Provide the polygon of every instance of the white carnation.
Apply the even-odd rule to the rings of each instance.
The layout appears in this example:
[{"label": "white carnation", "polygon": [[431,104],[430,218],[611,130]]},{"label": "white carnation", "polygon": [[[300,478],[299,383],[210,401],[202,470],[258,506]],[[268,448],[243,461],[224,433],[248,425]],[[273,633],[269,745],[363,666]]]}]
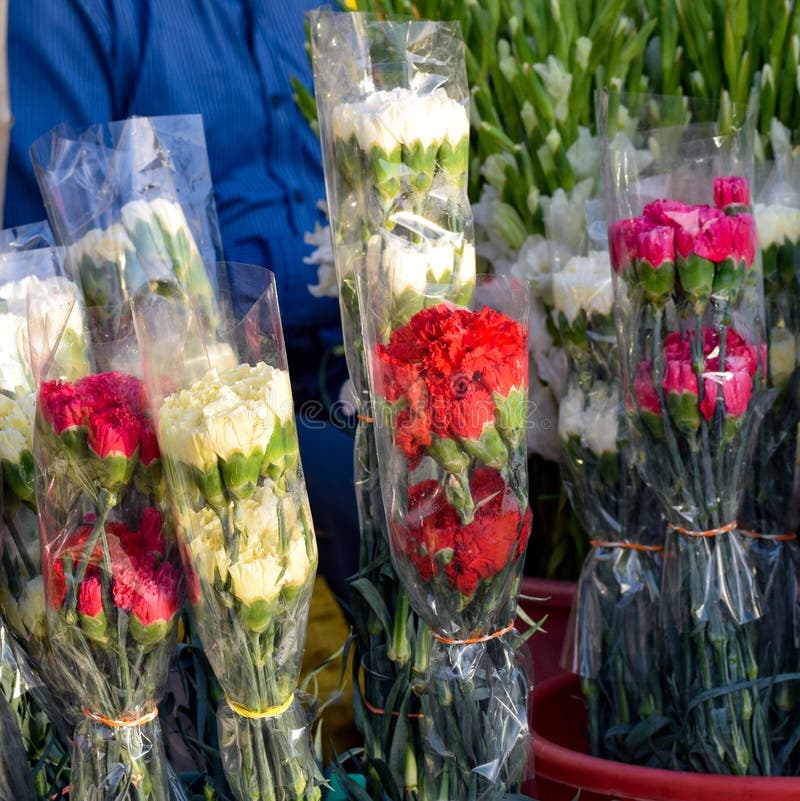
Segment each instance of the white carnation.
[{"label": "white carnation", "polygon": [[615,453],[618,449],[617,445],[620,403],[619,391],[616,386],[606,384],[598,381],[589,392],[587,414],[582,439],[584,446],[599,456],[605,453]]},{"label": "white carnation", "polygon": [[569,324],[573,324],[578,315],[582,310],[588,317],[594,314],[607,315],[611,313],[613,306],[613,292],[610,261],[607,251],[595,251],[584,257],[574,257],[568,261],[562,270],[554,274],[552,280],[553,306],[564,315]]}]

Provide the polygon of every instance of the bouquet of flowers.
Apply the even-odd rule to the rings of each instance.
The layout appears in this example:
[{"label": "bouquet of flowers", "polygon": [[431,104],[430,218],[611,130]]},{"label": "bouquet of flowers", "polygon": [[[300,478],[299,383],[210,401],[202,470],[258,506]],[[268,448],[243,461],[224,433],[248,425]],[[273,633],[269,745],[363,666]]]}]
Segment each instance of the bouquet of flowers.
[{"label": "bouquet of flowers", "polygon": [[[439,281],[450,292],[471,284],[475,271],[475,255],[471,240],[472,219],[466,197],[469,129],[463,43],[455,23],[387,22],[365,14],[336,14],[323,9],[313,15],[311,27],[315,85],[346,355],[359,413],[355,447],[356,489],[361,529],[360,571],[351,582],[351,610],[356,626],[358,657],[354,660],[355,716],[365,740],[372,797],[416,795],[425,784],[420,698],[426,691],[429,634],[414,610],[390,560],[388,534],[379,481],[374,425],[367,380],[367,358],[360,323],[366,312],[357,292],[356,275],[366,264],[393,263],[392,285],[385,286],[387,302],[407,319],[423,305],[418,292],[428,281]],[[391,778],[393,789],[384,789]]]},{"label": "bouquet of flowers", "polygon": [[[213,293],[204,266],[204,259],[213,261],[219,253],[219,240],[201,118],[181,117],[137,118],[96,126],[77,132],[61,125],[41,137],[32,147],[31,152],[45,205],[58,243],[68,248],[67,266],[71,276],[81,288],[88,308],[92,310],[91,330],[112,338],[130,321],[130,308],[125,302],[143,287],[175,282],[203,306],[207,315],[213,314]],[[122,315],[121,321],[109,317],[113,312]]]},{"label": "bouquet of flowers", "polygon": [[[160,455],[141,379],[118,371],[88,372],[78,379],[52,378],[56,361],[50,356],[40,365],[33,452],[36,478],[36,503],[40,526],[48,643],[52,652],[50,689],[62,704],[69,720],[79,719],[73,739],[71,789],[80,798],[103,800],[111,792],[118,799],[169,799],[169,784],[157,713],[172,651],[182,595],[176,547],[163,512],[165,504]],[[139,361],[134,337],[126,336],[105,343],[102,363],[131,365]],[[73,307],[68,305],[49,314],[48,326],[60,319],[62,331],[67,328]]]},{"label": "bouquet of flowers", "polygon": [[[798,662],[800,637],[797,585],[797,432],[800,416],[797,336],[800,331],[797,303],[799,297],[797,248],[800,237],[800,200],[788,154],[775,162],[759,192],[754,211],[764,274],[765,316],[768,351],[768,383],[774,394],[774,400],[760,428],[741,516],[743,524],[749,535],[746,544],[761,596],[763,614],[757,625],[756,653],[760,669],[768,674],[792,674]],[[797,760],[793,745],[798,723],[795,704],[799,684],[786,680],[767,692],[769,727],[775,747],[776,773],[790,773]]]},{"label": "bouquet of flowers", "polygon": [[[760,268],[754,219],[749,209],[748,127],[732,108],[733,125],[701,122],[698,109],[682,98],[620,97],[604,92],[598,105],[598,124],[606,135],[603,152],[608,221],[625,400],[638,465],[660,502],[668,521],[662,584],[662,634],[667,650],[666,682],[679,735],[672,756],[677,764],[719,773],[768,774],[773,771],[773,759],[754,646],[754,624],[762,614],[760,598],[737,519],[755,433],[768,402]],[[617,135],[625,120],[633,130],[628,137]]]},{"label": "bouquet of flowers", "polygon": [[[77,302],[78,289],[71,281],[56,274],[60,270],[64,252],[44,248],[0,255],[0,303],[0,327],[3,331],[3,349],[0,355],[0,463],[2,467],[2,511],[3,549],[0,564],[0,610],[14,640],[18,661],[24,653],[30,662],[41,664],[46,652],[45,596],[40,559],[39,530],[35,508],[33,448],[34,415],[36,391],[31,354],[54,350],[52,371],[65,378],[74,379],[88,371],[88,357],[82,308]],[[48,336],[54,334],[44,324],[50,314],[65,305],[72,309],[67,325],[57,336],[58,342],[48,341]]]},{"label": "bouquet of flowers", "polygon": [[309,800],[320,798],[319,779],[304,711],[295,695],[317,562],[316,544],[300,462],[289,378],[273,277],[265,270],[229,265],[231,285],[252,287],[258,279],[265,288],[259,299],[243,316],[235,312],[229,294],[214,300],[219,327],[211,328],[204,308],[181,293],[142,296],[133,310],[137,333],[143,346],[166,479],[170,489],[195,626],[226,698],[218,710],[218,729],[224,767],[229,784],[240,801]]},{"label": "bouquet of flowers", "polygon": [[360,275],[362,302],[367,312],[362,324],[369,354],[380,473],[394,564],[414,609],[432,630],[428,692],[423,698],[426,762],[424,793],[426,798],[498,798],[519,788],[527,755],[527,676],[516,652],[519,639],[513,629],[519,580],[530,527],[525,429],[527,412],[527,291],[498,279],[472,284],[466,298],[464,286],[428,284],[418,294],[421,308],[406,317],[407,303],[385,305],[385,286],[396,286],[396,262],[385,260]]},{"label": "bouquet of flowers", "polygon": [[593,547],[585,561],[579,582],[571,629],[574,648],[566,657],[573,671],[580,675],[589,713],[590,746],[593,753],[627,761],[648,761],[650,745],[659,735],[652,721],[664,715],[659,671],[653,669],[661,662],[661,651],[653,620],[657,617],[661,568],[661,530],[658,512],[648,500],[632,464],[620,392],[619,359],[612,310],[613,299],[611,269],[607,251],[592,251],[586,256],[573,256],[551,278],[553,309],[552,318],[567,355],[568,390],[560,402],[558,431],[561,444],[564,487]]}]

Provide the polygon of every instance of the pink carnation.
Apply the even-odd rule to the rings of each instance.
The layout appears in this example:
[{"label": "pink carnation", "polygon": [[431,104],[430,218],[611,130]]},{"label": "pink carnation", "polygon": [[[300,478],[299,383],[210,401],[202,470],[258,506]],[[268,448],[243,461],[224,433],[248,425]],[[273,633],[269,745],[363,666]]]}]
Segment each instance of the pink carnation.
[{"label": "pink carnation", "polygon": [[660,415],[661,411],[661,405],[653,383],[652,364],[648,359],[639,364],[634,382],[634,392],[640,410],[649,412],[655,415]]},{"label": "pink carnation", "polygon": [[638,252],[638,258],[650,264],[655,269],[665,263],[673,263],[675,258],[674,230],[668,226],[655,226],[647,230],[642,230],[637,234],[636,241]]},{"label": "pink carnation", "polygon": [[682,361],[674,360],[666,363],[662,385],[665,392],[680,394],[688,392],[696,396],[698,395],[699,387],[697,375],[694,371],[691,361],[681,360]]},{"label": "pink carnation", "polygon": [[745,178],[737,176],[731,176],[714,179],[713,186],[714,203],[717,208],[724,209],[728,206],[733,205],[737,205],[750,206],[750,195],[749,184]]}]

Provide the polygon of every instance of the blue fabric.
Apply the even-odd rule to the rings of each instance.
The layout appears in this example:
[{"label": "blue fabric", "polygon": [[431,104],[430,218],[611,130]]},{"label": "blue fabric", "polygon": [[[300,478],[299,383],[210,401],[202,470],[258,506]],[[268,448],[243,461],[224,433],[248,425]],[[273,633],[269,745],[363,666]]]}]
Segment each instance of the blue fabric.
[{"label": "blue fabric", "polygon": [[18,0],[9,4],[9,63],[12,110],[14,114],[4,224],[12,226],[45,218],[28,152],[31,142],[61,121],[77,127],[133,116],[199,113],[203,115],[225,258],[267,266],[276,273],[284,326],[289,344],[300,342],[305,350],[318,351],[338,337],[338,307],[334,299],[314,299],[306,285],[316,282],[316,269],[301,260],[311,251],[302,238],[320,217],[316,204],[324,195],[319,143],[293,102],[291,76],[311,86],[310,68],[305,51],[304,12],[318,4],[311,0]]}]

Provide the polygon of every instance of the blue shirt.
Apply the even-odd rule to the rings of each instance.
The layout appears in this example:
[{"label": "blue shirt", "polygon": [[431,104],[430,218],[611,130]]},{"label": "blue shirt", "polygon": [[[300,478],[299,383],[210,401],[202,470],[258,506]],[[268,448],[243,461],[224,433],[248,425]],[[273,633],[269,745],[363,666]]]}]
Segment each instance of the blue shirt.
[{"label": "blue shirt", "polygon": [[[200,113],[203,117],[225,259],[268,266],[276,275],[284,329],[291,354],[293,347],[315,362],[326,346],[341,340],[338,306],[334,299],[315,299],[306,286],[316,282],[316,268],[302,261],[311,251],[302,238],[320,217],[316,202],[324,197],[319,142],[296,107],[292,96],[291,75],[311,86],[310,68],[305,51],[304,12],[318,4],[313,0],[15,0],[9,4],[9,68],[13,124],[4,222],[7,227],[45,218],[28,151],[33,141],[61,121],[75,128],[126,117]],[[308,364],[291,363],[294,376]]]}]

